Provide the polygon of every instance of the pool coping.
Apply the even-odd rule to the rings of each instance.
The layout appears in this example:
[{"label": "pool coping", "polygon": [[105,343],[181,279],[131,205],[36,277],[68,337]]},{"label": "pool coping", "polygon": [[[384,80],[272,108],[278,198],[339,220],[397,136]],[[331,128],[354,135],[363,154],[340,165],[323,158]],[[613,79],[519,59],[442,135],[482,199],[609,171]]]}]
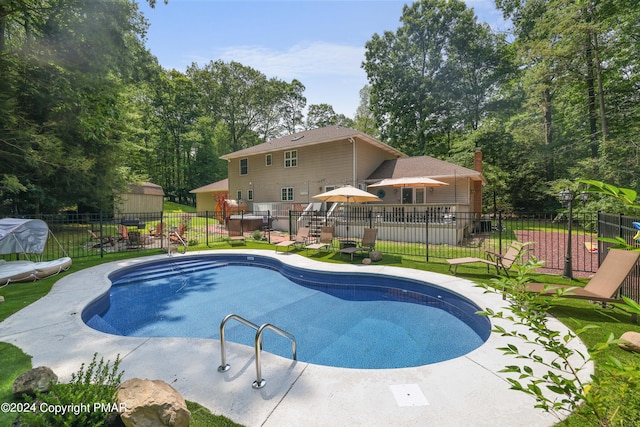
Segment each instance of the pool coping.
[{"label": "pool coping", "polygon": [[[525,350],[527,344],[492,333],[486,343],[468,354],[451,360],[413,368],[376,370],[336,368],[295,361],[262,352],[262,373],[267,385],[258,391],[250,386],[256,378],[254,348],[228,342],[226,351],[230,370],[224,373],[217,372],[220,361],[220,344],[218,340],[189,338],[142,338],[115,336],[96,331],[85,325],[81,318],[82,309],[106,292],[110,286],[108,275],[112,270],[148,261],[166,259],[168,255],[156,255],[106,263],[65,276],[56,283],[47,295],[0,323],[0,340],[14,344],[33,357],[32,366],[50,366],[64,382],[97,352],[106,359],[114,360],[119,353],[125,379],[134,377],[164,380],[178,390],[186,399],[198,402],[215,413],[224,415],[245,426],[319,426],[332,425],[403,426],[426,425],[453,426],[463,425],[486,426],[551,426],[559,422],[556,417],[534,407],[535,399],[523,393],[511,390],[506,374],[498,372],[507,365],[524,363],[496,349],[511,343]],[[392,275],[425,281],[461,294],[481,307],[501,311],[507,305],[499,295],[486,293],[472,282],[458,277],[406,268],[376,265],[336,264],[320,262],[296,254],[261,250],[232,250],[195,251],[171,256],[178,257],[229,253],[271,257],[298,267],[323,271],[340,271]],[[492,320],[492,324],[528,332],[505,321]],[[549,325],[560,331],[568,330],[560,321],[550,318]],[[580,376],[586,381],[594,370],[590,363]],[[578,339],[570,344],[586,354],[587,349]]]}]

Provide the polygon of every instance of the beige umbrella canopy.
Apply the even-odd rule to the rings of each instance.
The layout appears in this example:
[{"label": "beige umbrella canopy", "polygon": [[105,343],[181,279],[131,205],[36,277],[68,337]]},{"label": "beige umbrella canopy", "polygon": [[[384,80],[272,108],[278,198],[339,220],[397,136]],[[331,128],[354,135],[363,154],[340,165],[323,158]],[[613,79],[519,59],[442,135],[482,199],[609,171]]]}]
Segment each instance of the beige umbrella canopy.
[{"label": "beige umbrella canopy", "polygon": [[[349,185],[341,187],[313,196],[313,198],[326,202],[347,203],[381,202],[382,200],[375,195]],[[346,229],[347,238],[349,238],[349,221],[348,212],[347,210]]]},{"label": "beige umbrella canopy", "polygon": [[385,186],[394,187],[433,187],[449,185],[450,184],[427,177],[406,177],[404,178],[393,178],[385,179],[375,184],[369,185],[369,187],[387,187]]},{"label": "beige umbrella canopy", "polygon": [[326,202],[350,202],[354,203],[377,202],[383,201],[375,195],[349,185],[347,185],[313,196],[313,198]]}]

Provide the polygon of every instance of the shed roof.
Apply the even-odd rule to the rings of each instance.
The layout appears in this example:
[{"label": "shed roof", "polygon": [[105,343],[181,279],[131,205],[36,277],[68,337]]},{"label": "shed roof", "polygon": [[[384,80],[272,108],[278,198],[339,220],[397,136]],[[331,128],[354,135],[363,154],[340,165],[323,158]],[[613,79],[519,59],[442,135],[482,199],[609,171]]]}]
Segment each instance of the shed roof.
[{"label": "shed roof", "polygon": [[150,182],[142,182],[135,184],[129,184],[128,189],[128,193],[133,194],[138,194],[165,196],[163,189],[160,185],[154,184]]},{"label": "shed roof", "polygon": [[228,192],[229,185],[228,182],[228,178],[215,182],[195,189],[190,191],[190,193],[198,193],[219,192]]},{"label": "shed roof", "polygon": [[367,183],[389,178],[417,177],[422,176],[436,179],[461,177],[467,177],[473,180],[484,180],[480,172],[448,162],[428,156],[413,157],[394,159],[385,161],[366,179]]},{"label": "shed roof", "polygon": [[229,160],[235,158],[287,149],[294,149],[300,147],[340,140],[346,141],[350,138],[357,138],[392,154],[398,157],[407,157],[404,153],[362,132],[349,128],[337,126],[330,126],[328,127],[318,128],[299,132],[271,140],[267,142],[221,156],[221,159]]}]

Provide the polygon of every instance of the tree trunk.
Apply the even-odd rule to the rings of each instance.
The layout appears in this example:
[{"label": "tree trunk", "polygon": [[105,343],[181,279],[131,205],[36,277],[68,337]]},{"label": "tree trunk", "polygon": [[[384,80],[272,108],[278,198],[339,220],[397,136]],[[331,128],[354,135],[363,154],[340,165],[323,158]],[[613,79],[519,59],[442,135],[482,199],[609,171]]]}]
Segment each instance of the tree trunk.
[{"label": "tree trunk", "polygon": [[554,168],[554,160],[553,153],[549,152],[552,142],[552,118],[551,95],[548,89],[544,89],[542,96],[542,105],[544,117],[545,148],[548,153],[546,169],[547,176],[547,180],[550,181],[554,180],[555,175]]},{"label": "tree trunk", "polygon": [[601,122],[602,142],[603,146],[607,142],[608,136],[608,129],[604,97],[604,93],[602,77],[602,69],[599,55],[599,51],[598,38],[596,33],[593,37],[594,47],[594,52],[595,66],[598,88],[598,92],[600,115]]},{"label": "tree trunk", "polygon": [[598,141],[597,117],[596,104],[594,68],[595,66],[593,56],[593,49],[592,42],[593,34],[590,30],[587,35],[586,52],[587,73],[586,80],[588,96],[588,110],[589,132],[589,138],[591,150],[591,157],[595,159],[599,156]]}]

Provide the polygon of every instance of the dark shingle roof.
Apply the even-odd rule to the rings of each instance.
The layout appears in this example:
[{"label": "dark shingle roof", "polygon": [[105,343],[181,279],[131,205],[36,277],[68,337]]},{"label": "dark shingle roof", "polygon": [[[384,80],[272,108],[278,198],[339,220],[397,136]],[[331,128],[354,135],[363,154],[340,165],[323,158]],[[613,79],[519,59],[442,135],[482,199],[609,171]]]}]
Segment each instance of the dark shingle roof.
[{"label": "dark shingle roof", "polygon": [[483,180],[482,176],[480,172],[460,166],[428,156],[420,156],[416,157],[402,158],[384,161],[367,179],[368,182],[378,181],[382,179],[391,178],[416,177],[422,176],[436,179],[441,178],[468,177],[475,180]]},{"label": "dark shingle roof", "polygon": [[128,192],[131,194],[138,194],[153,195],[164,196],[163,188],[159,185],[148,182],[142,182],[137,184],[130,184],[128,187]]},{"label": "dark shingle roof", "polygon": [[229,186],[228,182],[228,178],[215,182],[195,189],[190,191],[190,193],[196,193],[217,192],[227,192]]},{"label": "dark shingle roof", "polygon": [[362,132],[353,129],[337,126],[319,128],[303,131],[278,138],[241,150],[221,156],[222,159],[228,160],[234,158],[263,153],[273,152],[278,150],[293,149],[303,146],[328,142],[338,140],[346,140],[351,137],[366,141],[374,145],[399,157],[406,157],[406,155],[398,150]]}]

